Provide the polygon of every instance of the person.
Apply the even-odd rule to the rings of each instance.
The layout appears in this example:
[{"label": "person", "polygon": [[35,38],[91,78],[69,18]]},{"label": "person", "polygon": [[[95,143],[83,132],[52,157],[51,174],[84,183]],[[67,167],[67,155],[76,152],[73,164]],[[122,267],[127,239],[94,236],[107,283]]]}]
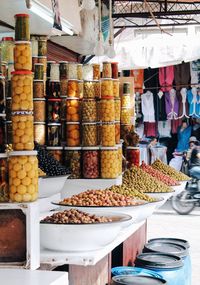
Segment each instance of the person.
[{"label": "person", "polygon": [[188,125],[187,121],[183,120],[182,123],[182,124],[178,129],[177,136],[178,134],[178,141],[177,145],[176,152],[180,153],[181,152],[187,151],[189,147],[189,137],[190,139],[192,129],[191,126]]},{"label": "person", "polygon": [[192,151],[190,161],[189,168],[189,172],[190,176],[195,178],[200,179],[200,146],[195,147]]},{"label": "person", "polygon": [[189,140],[189,148],[186,153],[186,160],[189,161],[191,156],[192,150],[198,145],[198,141],[196,137],[195,136],[191,136]]}]

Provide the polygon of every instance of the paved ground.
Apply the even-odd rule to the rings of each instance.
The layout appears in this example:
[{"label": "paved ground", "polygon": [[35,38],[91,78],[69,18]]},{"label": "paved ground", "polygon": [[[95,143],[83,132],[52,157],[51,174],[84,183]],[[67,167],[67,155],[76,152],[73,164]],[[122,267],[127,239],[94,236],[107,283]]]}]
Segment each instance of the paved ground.
[{"label": "paved ground", "polygon": [[182,216],[175,213],[171,207],[169,202],[166,204],[160,209],[152,216],[148,220],[148,239],[156,237],[174,237],[181,238],[185,239],[189,241],[191,247],[190,252],[192,263],[192,285],[200,285],[200,208],[196,209],[189,215]]}]

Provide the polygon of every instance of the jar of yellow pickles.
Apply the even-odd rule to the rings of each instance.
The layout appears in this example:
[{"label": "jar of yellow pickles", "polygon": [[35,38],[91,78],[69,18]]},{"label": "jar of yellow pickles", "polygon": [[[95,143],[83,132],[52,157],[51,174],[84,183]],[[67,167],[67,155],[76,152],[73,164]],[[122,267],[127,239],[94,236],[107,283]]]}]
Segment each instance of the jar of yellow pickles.
[{"label": "jar of yellow pickles", "polygon": [[94,80],[94,84],[95,96],[96,99],[100,99],[101,97],[101,88],[100,81],[96,80]]},{"label": "jar of yellow pickles", "polygon": [[74,97],[78,98],[79,97],[79,93],[78,80],[74,79],[69,79],[71,80],[68,80],[67,92],[67,96],[70,97]]},{"label": "jar of yellow pickles", "polygon": [[85,98],[89,98],[94,99],[95,97],[95,85],[94,81],[90,80],[85,81],[87,80],[85,80],[83,84],[84,88],[84,90],[83,97]]},{"label": "jar of yellow pickles", "polygon": [[118,79],[113,79],[113,96],[115,97],[119,97],[119,91],[120,83]]},{"label": "jar of yellow pickles", "polygon": [[101,142],[102,146],[114,146],[115,144],[115,122],[111,122],[107,123],[103,122],[105,123],[102,123],[101,128]]},{"label": "jar of yellow pickles", "polygon": [[106,79],[102,79],[101,82],[101,96],[104,97],[109,97],[113,96],[113,80],[108,78],[104,78]]},{"label": "jar of yellow pickles", "polygon": [[117,177],[119,172],[118,159],[118,149],[115,145],[114,147],[101,147],[101,178],[107,178],[112,179]]},{"label": "jar of yellow pickles", "polygon": [[120,143],[116,145],[118,150],[118,155],[117,153],[118,159],[118,176],[121,175],[122,175],[122,158],[123,154],[122,149],[122,144]]},{"label": "jar of yellow pickles", "polygon": [[131,124],[131,111],[133,111],[129,108],[122,108],[121,111],[121,124]]},{"label": "jar of yellow pickles", "polygon": [[34,148],[34,136],[33,117],[33,112],[31,111],[20,111],[18,112],[12,112],[12,123],[13,143],[13,149],[18,151],[19,150],[33,150]]},{"label": "jar of yellow pickles", "polygon": [[66,121],[69,122],[79,122],[80,120],[80,100],[76,98],[67,98],[66,101]]},{"label": "jar of yellow pickles", "polygon": [[31,202],[37,200],[38,196],[38,168],[37,151],[24,151],[16,152],[14,151],[9,153],[9,180],[10,200],[13,202]]},{"label": "jar of yellow pickles", "polygon": [[115,105],[115,121],[120,121],[120,117],[121,107],[121,102],[120,98],[116,98],[114,99]]},{"label": "jar of yellow pickles", "polygon": [[2,38],[1,49],[1,60],[6,62],[9,63],[13,63],[14,61],[14,39],[11,37],[4,37]]},{"label": "jar of yellow pickles", "polygon": [[120,143],[120,121],[115,121],[115,143],[118,144]]},{"label": "jar of yellow pickles", "polygon": [[122,95],[121,98],[121,107],[124,108],[130,108],[131,106],[131,99],[130,95]]},{"label": "jar of yellow pickles", "polygon": [[97,129],[97,123],[93,122],[95,123],[83,123],[82,126],[82,145],[85,146],[97,146],[98,142]]},{"label": "jar of yellow pickles", "polygon": [[27,41],[17,41],[16,43],[15,41],[14,54],[14,67],[16,71],[19,70],[32,70],[32,65],[31,48],[31,43]]},{"label": "jar of yellow pickles", "polygon": [[97,120],[97,103],[95,99],[83,99],[82,104],[82,121],[85,122],[96,122]]},{"label": "jar of yellow pickles", "polygon": [[99,80],[100,78],[100,64],[94,64],[92,65],[93,69],[93,80]]},{"label": "jar of yellow pickles", "polygon": [[107,99],[102,98],[101,101],[101,106],[100,111],[101,115],[100,118],[101,116],[101,121],[104,122],[111,122],[115,120],[115,106],[113,97],[109,97],[111,98],[105,98]]},{"label": "jar of yellow pickles", "polygon": [[79,80],[83,80],[83,65],[81,64],[77,64],[77,79]]},{"label": "jar of yellow pickles", "polygon": [[12,74],[12,111],[21,111],[19,110],[28,111],[32,111],[33,109],[33,79],[32,72],[30,71],[13,71]]},{"label": "jar of yellow pickles", "polygon": [[112,78],[112,72],[111,63],[109,62],[103,62],[102,77],[103,78]]}]

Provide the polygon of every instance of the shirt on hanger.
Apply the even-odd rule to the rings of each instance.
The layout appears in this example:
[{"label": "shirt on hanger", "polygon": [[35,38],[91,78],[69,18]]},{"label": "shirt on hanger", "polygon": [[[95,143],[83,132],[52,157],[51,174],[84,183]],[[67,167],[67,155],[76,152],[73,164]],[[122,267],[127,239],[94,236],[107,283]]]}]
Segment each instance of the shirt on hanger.
[{"label": "shirt on hanger", "polygon": [[147,93],[142,94],[142,105],[143,121],[146,122],[155,122],[155,117],[154,102],[153,93],[149,91],[145,92]]},{"label": "shirt on hanger", "polygon": [[178,99],[176,95],[177,94],[172,94],[172,92],[165,92],[165,103],[167,118],[170,119],[174,119],[178,117],[179,105]]},{"label": "shirt on hanger", "polygon": [[196,118],[200,117],[200,96],[197,91],[193,87],[192,89],[187,91],[187,98],[189,105],[189,116],[191,116],[195,118]]},{"label": "shirt on hanger", "polygon": [[155,107],[155,115],[156,121],[165,121],[167,118],[165,103],[165,96],[162,91],[160,93],[159,91],[156,97],[154,95],[155,99],[154,105]]},{"label": "shirt on hanger", "polygon": [[174,76],[174,66],[166,66],[168,67],[163,67],[159,68],[159,82],[161,87],[161,91],[166,92],[171,90],[173,84]]},{"label": "shirt on hanger", "polygon": [[158,124],[158,130],[159,136],[160,138],[164,138],[171,137],[171,121],[169,120],[165,121],[159,121]]}]

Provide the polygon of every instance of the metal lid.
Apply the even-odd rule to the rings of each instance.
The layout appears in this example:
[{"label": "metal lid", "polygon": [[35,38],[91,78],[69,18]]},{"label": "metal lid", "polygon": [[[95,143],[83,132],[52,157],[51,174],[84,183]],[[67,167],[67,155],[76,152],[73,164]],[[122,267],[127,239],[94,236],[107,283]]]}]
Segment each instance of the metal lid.
[{"label": "metal lid", "polygon": [[44,83],[44,80],[36,79],[35,80],[34,78],[33,83],[36,82],[40,82]]},{"label": "metal lid", "polygon": [[80,100],[80,98],[76,97],[67,97],[66,100]]},{"label": "metal lid", "polygon": [[29,14],[19,13],[20,14],[15,14],[14,18],[15,17],[28,17],[29,19]]},{"label": "metal lid", "polygon": [[97,125],[98,122],[82,122],[82,125]]},{"label": "metal lid", "polygon": [[181,257],[184,257],[188,255],[188,251],[187,248],[182,245],[173,243],[165,242],[154,241],[146,244],[145,245],[143,251],[144,252],[155,252],[171,254]]},{"label": "metal lid", "polygon": [[43,58],[47,59],[47,56],[38,56],[39,60],[41,58],[42,59]]},{"label": "metal lid", "polygon": [[101,150],[117,150],[118,148],[116,145],[112,147],[105,147],[101,146],[100,149]]},{"label": "metal lid", "polygon": [[64,150],[69,150],[70,151],[77,150],[81,150],[83,148],[81,147],[64,147]]},{"label": "metal lid", "polygon": [[153,277],[142,275],[137,276],[139,275],[134,276],[130,275],[123,275],[119,276],[112,277],[113,285],[156,285],[167,284],[167,283],[164,279]]},{"label": "metal lid", "polygon": [[12,37],[4,37],[3,36],[2,41],[14,41],[14,38]]},{"label": "metal lid", "polygon": [[8,154],[6,153],[0,153],[0,158],[7,158],[8,156]]},{"label": "metal lid", "polygon": [[89,146],[87,147],[82,147],[82,150],[89,150],[87,151],[92,150],[99,150],[100,148],[100,146]]},{"label": "metal lid", "polygon": [[46,123],[44,122],[34,122],[34,125],[46,125]]},{"label": "metal lid", "polygon": [[128,149],[139,150],[140,148],[139,147],[131,146],[127,146],[126,149]]},{"label": "metal lid", "polygon": [[46,101],[46,99],[44,98],[33,98],[33,101]]},{"label": "metal lid", "polygon": [[21,110],[23,111],[15,111],[11,112],[12,117],[13,116],[18,115],[33,115],[33,111],[25,111]]},{"label": "metal lid", "polygon": [[101,78],[100,82],[101,81],[113,81],[113,79],[111,78]]},{"label": "metal lid", "polygon": [[13,151],[9,152],[8,156],[26,156],[37,155],[37,151]]},{"label": "metal lid", "polygon": [[80,122],[66,122],[66,125],[80,125]]},{"label": "metal lid", "polygon": [[104,125],[115,125],[115,121],[111,121],[113,122],[101,122],[103,126]]},{"label": "metal lid", "polygon": [[115,124],[120,124],[120,121],[115,121]]},{"label": "metal lid", "polygon": [[47,126],[61,126],[61,123],[48,123]]},{"label": "metal lid", "polygon": [[34,63],[34,65],[44,66],[44,64],[42,63]]},{"label": "metal lid", "polygon": [[18,44],[27,44],[31,45],[31,42],[29,41],[15,41],[16,46]]},{"label": "metal lid", "polygon": [[48,147],[45,149],[50,150],[63,150],[63,147],[59,146],[55,147]]},{"label": "metal lid", "polygon": [[68,64],[68,61],[59,61],[60,64]]},{"label": "metal lid", "polygon": [[148,240],[148,243],[153,242],[165,242],[177,244],[183,245],[184,247],[189,248],[190,246],[188,241],[183,239],[175,238],[156,238]]}]

